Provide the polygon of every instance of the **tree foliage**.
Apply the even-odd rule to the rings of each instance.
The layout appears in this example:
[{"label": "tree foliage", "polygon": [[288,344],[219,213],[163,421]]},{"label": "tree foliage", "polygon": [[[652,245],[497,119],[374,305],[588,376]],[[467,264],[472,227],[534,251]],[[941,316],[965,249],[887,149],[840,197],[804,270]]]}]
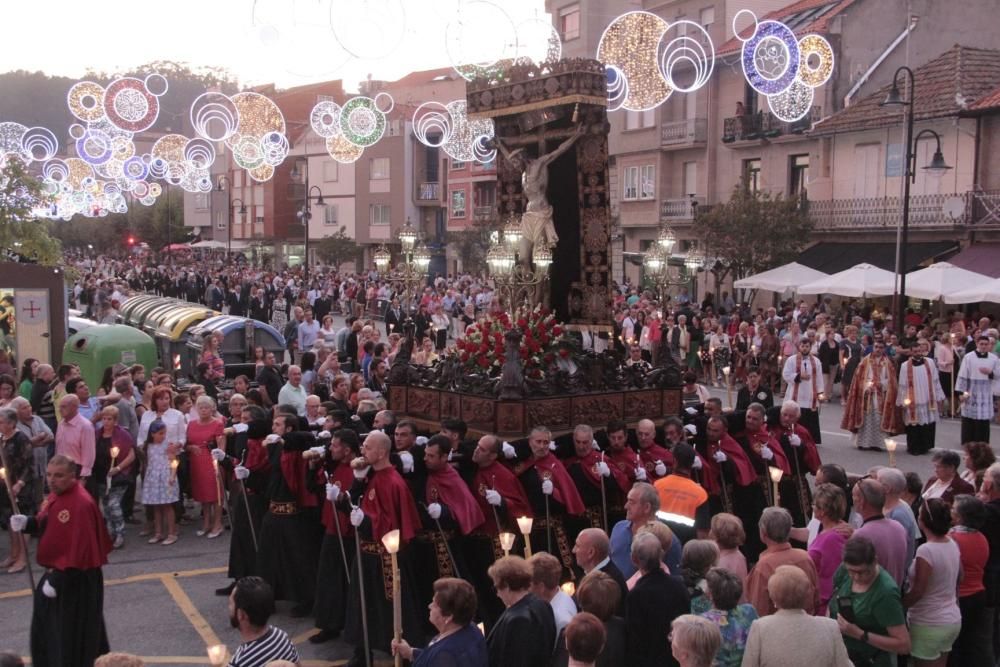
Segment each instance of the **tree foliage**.
[{"label": "tree foliage", "polygon": [[447,232],[446,240],[448,245],[462,261],[462,266],[465,271],[477,272],[484,269],[486,256],[492,241],[492,235],[499,232],[503,226],[502,220],[498,217],[484,217],[482,218],[474,218],[471,227],[462,230]]},{"label": "tree foliage", "polygon": [[342,226],[337,232],[319,239],[316,245],[316,252],[322,261],[337,270],[343,263],[356,262],[362,251],[356,240],[347,234],[346,227]]},{"label": "tree foliage", "polygon": [[793,261],[808,242],[812,226],[811,221],[801,207],[799,199],[763,192],[752,192],[741,185],[737,185],[726,203],[697,214],[697,233],[707,256],[719,260],[713,269],[719,282],[730,275],[737,280]]},{"label": "tree foliage", "polygon": [[61,247],[59,241],[53,238],[49,230],[49,221],[35,217],[34,211],[46,205],[48,199],[42,192],[40,183],[27,172],[23,164],[17,158],[11,158],[0,164],[0,247],[10,258],[21,258],[47,265],[56,265],[61,258]]}]

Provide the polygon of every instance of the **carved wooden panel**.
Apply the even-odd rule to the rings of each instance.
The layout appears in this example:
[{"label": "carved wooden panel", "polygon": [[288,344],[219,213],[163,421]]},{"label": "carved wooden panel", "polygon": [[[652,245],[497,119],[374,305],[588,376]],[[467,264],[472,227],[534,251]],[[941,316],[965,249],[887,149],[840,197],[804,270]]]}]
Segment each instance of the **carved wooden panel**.
[{"label": "carved wooden panel", "polygon": [[496,431],[497,435],[505,436],[512,435],[516,437],[521,435],[527,431],[525,420],[525,411],[522,402],[496,402]]},{"label": "carved wooden panel", "polygon": [[408,389],[407,402],[407,414],[416,417],[424,418],[436,421],[440,421],[441,417],[441,402],[440,398],[441,392],[434,390],[409,387]]},{"label": "carved wooden panel", "polygon": [[624,398],[625,394],[621,393],[574,396],[572,400],[572,424],[586,424],[598,427],[605,425],[610,420],[623,418],[624,410]]},{"label": "carved wooden panel", "polygon": [[662,416],[675,416],[680,415],[682,406],[682,400],[681,389],[678,388],[674,389],[668,389],[662,390],[663,396],[663,401]]},{"label": "carved wooden panel", "polygon": [[633,422],[643,419],[656,419],[660,417],[662,408],[661,394],[660,390],[626,391],[624,399],[624,418],[626,422]]},{"label": "carved wooden panel", "polygon": [[493,399],[468,396],[461,396],[461,417],[469,427],[479,429],[494,430],[495,402]]},{"label": "carved wooden panel", "polygon": [[574,424],[571,412],[571,399],[567,398],[545,399],[529,401],[526,405],[526,430],[540,425],[545,426],[554,431],[571,428]]},{"label": "carved wooden panel", "polygon": [[461,414],[460,395],[449,392],[441,392],[440,407],[440,419],[456,418],[457,419],[461,418]]},{"label": "carved wooden panel", "polygon": [[395,412],[402,413],[407,413],[407,395],[408,387],[404,386],[389,386],[388,407]]}]

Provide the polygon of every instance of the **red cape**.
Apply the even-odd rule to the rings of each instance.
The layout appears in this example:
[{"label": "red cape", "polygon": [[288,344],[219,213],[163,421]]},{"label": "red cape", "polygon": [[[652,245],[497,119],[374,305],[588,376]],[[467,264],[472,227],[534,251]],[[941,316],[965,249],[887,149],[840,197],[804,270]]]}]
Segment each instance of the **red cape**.
[{"label": "red cape", "polygon": [[428,473],[425,490],[426,503],[438,503],[446,506],[456,521],[462,534],[467,535],[485,522],[485,516],[476,502],[467,486],[457,472],[449,465],[445,465],[443,469]]},{"label": "red cape", "polygon": [[107,531],[105,521],[98,506],[88,492],[79,483],[75,483],[61,495],[53,493],[47,497],[36,517],[42,531],[37,550],[37,562],[44,567],[62,571],[72,569],[85,570],[99,568],[107,563],[107,556],[113,548]]},{"label": "red cape", "polygon": [[[533,517],[533,512],[520,481],[506,466],[495,461],[484,468],[477,468],[472,482],[474,495],[481,511],[486,516],[492,516],[491,506],[485,499],[486,490],[492,489],[499,492],[507,506],[507,516],[514,519],[522,516]],[[485,532],[495,536],[499,531],[494,520],[487,520],[479,527]]]},{"label": "red cape", "polygon": [[372,522],[373,539],[380,542],[385,534],[396,529],[400,530],[401,540],[405,542],[411,540],[420,528],[421,522],[414,499],[405,481],[392,465],[372,474],[368,480],[360,506]]},{"label": "red cape", "polygon": [[621,452],[615,452],[609,448],[606,453],[606,460],[613,469],[617,468],[621,472],[625,474],[628,480],[628,484],[626,488],[630,488],[635,481],[635,470],[637,466],[636,452],[630,447],[626,446]]},{"label": "red cape", "polygon": [[550,451],[540,459],[531,458],[520,465],[518,474],[522,473],[533,467],[538,468],[539,475],[543,480],[547,478],[551,480],[554,487],[553,496],[556,501],[563,505],[568,514],[578,515],[585,513],[585,506],[574,483],[563,465]]},{"label": "red cape", "polygon": [[732,437],[726,434],[719,443],[707,443],[707,455],[702,457],[703,463],[702,482],[708,492],[713,495],[720,493],[719,481],[720,469],[719,465],[714,458],[714,453],[717,449],[721,449],[732,463],[736,471],[735,483],[739,486],[747,486],[755,482],[757,477],[753,467],[742,448]]},{"label": "red cape", "polygon": [[[564,460],[564,466],[568,468],[575,464],[579,464],[587,480],[596,488],[601,488],[601,477],[596,469],[598,463],[605,459],[600,452],[591,449],[585,457],[572,456]],[[620,490],[624,493],[631,489],[627,474],[608,458],[606,462],[610,470],[612,478]]]},{"label": "red cape", "polygon": [[280,459],[280,466],[287,486],[294,493],[299,507],[314,507],[318,505],[318,500],[315,494],[309,491],[306,481],[306,475],[309,474],[307,462],[303,459],[301,451],[282,451]]},{"label": "red cape", "polygon": [[[353,536],[354,529],[349,520],[349,516],[344,512],[335,511],[332,504],[328,501],[324,501],[322,507],[321,520],[328,534],[336,535],[337,531],[333,522],[335,516],[340,525],[340,534],[344,537]],[[328,483],[339,483],[342,493],[350,490],[354,482],[353,472],[347,460],[333,468],[327,477],[321,469],[318,475],[324,486]]]},{"label": "red cape", "polygon": [[654,480],[659,478],[655,472],[655,466],[657,461],[662,461],[670,470],[674,465],[674,459],[671,452],[665,448],[655,443],[648,448],[639,450],[639,457],[645,469],[650,480]]},{"label": "red cape", "polygon": [[783,449],[771,432],[765,427],[756,433],[742,432],[741,437],[746,439],[752,448],[756,449],[753,445],[767,445],[773,453],[774,457],[772,461],[766,461],[755,452],[749,453],[748,457],[753,458],[766,463],[768,467],[773,465],[780,468],[785,475],[792,474],[792,469]]},{"label": "red cape", "polygon": [[[801,439],[801,444],[803,460],[809,473],[815,475],[822,464],[816,445],[809,431],[800,424],[796,424],[794,431],[797,436]],[[768,428],[776,441],[781,442],[782,438],[788,436],[788,430],[778,424]],[[789,470],[790,475],[794,470]],[[790,443],[787,447],[791,448]]]}]

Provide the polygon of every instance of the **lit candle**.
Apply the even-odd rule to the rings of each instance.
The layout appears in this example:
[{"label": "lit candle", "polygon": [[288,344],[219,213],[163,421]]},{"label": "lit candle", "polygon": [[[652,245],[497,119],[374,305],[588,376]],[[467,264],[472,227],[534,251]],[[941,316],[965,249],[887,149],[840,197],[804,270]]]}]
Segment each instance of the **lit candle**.
[{"label": "lit candle", "polygon": [[173,483],[176,479],[176,475],[179,464],[179,462],[177,459],[173,459],[170,464],[171,470],[170,478],[170,482]]},{"label": "lit candle", "polygon": [[508,532],[501,532],[499,535],[500,544],[505,556],[509,555],[514,543],[516,536],[514,533]]},{"label": "lit candle", "polygon": [[722,370],[723,374],[728,377],[731,371],[731,370],[730,366],[724,366]]},{"label": "lit candle", "polygon": [[215,645],[207,647],[208,659],[213,666],[219,665],[220,666],[224,664],[227,651],[226,647],[223,645]]},{"label": "lit candle", "polygon": [[897,442],[891,438],[886,438],[885,441],[886,450],[887,450],[889,458],[889,467],[895,467],[895,453],[897,446]]},{"label": "lit candle", "polygon": [[903,403],[905,407],[906,406],[909,406],[911,403],[911,401],[909,397],[908,397],[906,398],[905,398]]},{"label": "lit candle", "polygon": [[783,469],[772,466],[769,469],[769,474],[772,481],[773,491],[773,504],[775,507],[779,506],[779,484],[783,476]]},{"label": "lit candle", "polygon": [[[391,562],[392,589],[393,622],[394,640],[398,641],[402,639],[401,590],[400,574],[397,555],[400,547],[400,531],[396,529],[386,533],[381,539],[386,551],[390,554]],[[401,657],[397,654],[395,662],[397,666],[401,665]]]},{"label": "lit candle", "polygon": [[528,557],[532,556],[531,551],[530,534],[533,524],[533,519],[530,517],[523,516],[516,519],[518,527],[525,539],[525,556]]},{"label": "lit candle", "polygon": [[575,594],[575,583],[572,581],[567,581],[560,586],[561,590],[571,597]]}]

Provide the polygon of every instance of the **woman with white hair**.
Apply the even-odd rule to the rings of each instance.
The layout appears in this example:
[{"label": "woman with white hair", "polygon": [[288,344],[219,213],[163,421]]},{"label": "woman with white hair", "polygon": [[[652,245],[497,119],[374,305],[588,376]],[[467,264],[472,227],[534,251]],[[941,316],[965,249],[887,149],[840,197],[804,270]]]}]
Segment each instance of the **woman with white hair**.
[{"label": "woman with white hair", "polygon": [[672,654],[681,667],[712,667],[715,657],[721,643],[721,634],[717,625],[704,618],[686,613],[672,621],[670,637]]},{"label": "woman with white hair", "polygon": [[223,532],[221,510],[221,483],[213,457],[212,450],[225,448],[224,420],[217,415],[215,400],[205,395],[200,395],[196,401],[197,419],[191,420],[187,426],[186,451],[189,456],[192,495],[195,501],[202,504],[202,528],[195,533],[199,536],[207,535],[211,539],[219,537]]}]

